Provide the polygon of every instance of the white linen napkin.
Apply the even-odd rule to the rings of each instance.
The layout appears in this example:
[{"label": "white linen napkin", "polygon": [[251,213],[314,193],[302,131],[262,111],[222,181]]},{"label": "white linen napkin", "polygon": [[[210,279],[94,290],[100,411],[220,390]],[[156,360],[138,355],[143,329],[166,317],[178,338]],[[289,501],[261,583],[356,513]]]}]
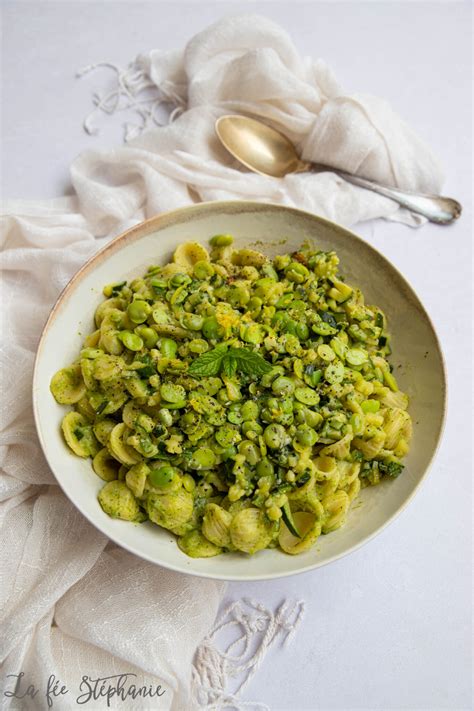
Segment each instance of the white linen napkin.
[{"label": "white linen napkin", "polygon": [[[146,216],[195,200],[251,199],[282,203],[311,211],[347,225],[380,216],[415,226],[427,220],[400,207],[393,201],[352,185],[330,172],[297,174],[278,179],[257,175],[240,168],[219,143],[214,131],[215,118],[226,113],[245,113],[264,118],[294,141],[304,159],[336,167],[398,188],[428,193],[440,193],[442,182],[441,169],[429,149],[380,97],[346,93],[324,61],[300,58],[287,33],[264,17],[245,15],[222,20],[194,37],[183,51],[164,52],[159,50],[138,57],[125,71],[106,63],[117,74],[117,85],[94,98],[95,108],[84,124],[89,133],[97,131],[98,115],[135,107],[139,124],[126,123],[126,137],[130,148],[108,152],[86,151],[72,166],[72,178],[84,213],[96,233],[107,234],[116,219],[128,218],[144,204],[144,193],[147,197]],[[156,127],[162,102],[173,108],[170,125]],[[83,68],[81,76],[103,64]]]},{"label": "white linen napkin", "polygon": [[[84,519],[61,494],[39,448],[33,421],[31,401],[32,364],[40,333],[52,303],[81,264],[114,235],[145,217],[199,200],[252,198],[302,207],[346,224],[381,216],[415,225],[423,220],[400,209],[391,201],[348,184],[331,173],[296,175],[279,180],[242,172],[217,143],[213,129],[214,118],[229,111],[246,112],[264,117],[297,142],[304,158],[326,163],[404,188],[438,192],[441,182],[440,172],[428,149],[380,98],[345,94],[322,61],[302,60],[284,31],[261,16],[241,16],[221,21],[193,38],[183,52],[155,52],[138,58],[126,71],[116,70],[119,85],[96,102],[98,110],[109,112],[126,106],[140,107],[141,127],[127,127],[136,136],[128,145],[109,152],[90,151],[78,157],[70,169],[76,196],[41,203],[14,201],[4,204],[2,224],[2,339],[0,467],[0,577],[0,658],[4,660],[2,689],[14,687],[15,676],[23,672],[19,695],[33,682],[39,692],[33,697],[2,696],[5,708],[48,708],[44,685],[51,674],[69,689],[56,703],[60,709],[75,708],[82,675],[96,678],[124,674],[138,686],[162,686],[163,696],[124,702],[118,697],[92,699],[89,708],[156,708],[191,709],[196,705],[217,708],[232,699],[226,693],[226,677],[238,671],[254,673],[269,643],[293,629],[301,617],[302,607],[282,608],[274,614],[255,603],[231,608],[231,619],[216,626],[239,624],[247,637],[264,630],[255,655],[233,668],[229,658],[215,650],[211,628],[224,590],[224,584],[176,574],[144,562],[112,545]],[[164,127],[152,126],[163,99],[172,105],[174,120]],[[142,104],[142,92],[156,91],[148,104]],[[193,654],[205,635],[192,670]],[[92,132],[95,115],[85,124]],[[190,683],[192,675],[196,689],[192,698]]]}]

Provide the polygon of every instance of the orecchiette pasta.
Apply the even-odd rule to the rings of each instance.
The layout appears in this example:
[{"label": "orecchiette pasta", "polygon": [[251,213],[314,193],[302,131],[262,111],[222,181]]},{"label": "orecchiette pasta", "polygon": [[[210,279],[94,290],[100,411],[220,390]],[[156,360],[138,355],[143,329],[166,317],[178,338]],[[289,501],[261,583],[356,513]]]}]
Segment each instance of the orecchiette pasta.
[{"label": "orecchiette pasta", "polygon": [[75,455],[92,459],[93,470],[105,482],[98,496],[100,506],[109,516],[137,523],[147,520],[174,533],[182,553],[192,557],[209,557],[230,551],[248,554],[275,547],[292,556],[311,550],[319,536],[342,526],[361,488],[400,475],[412,434],[407,395],[399,390],[388,360],[391,350],[386,318],[378,307],[366,305],[361,291],[347,284],[338,272],[338,255],[303,246],[299,252],[279,255],[272,260],[253,248],[235,249],[230,234],[214,235],[210,252],[196,241],[179,244],[169,265],[151,266],[142,277],[104,286],[104,299],[95,310],[94,325],[74,363],[53,375],[50,390],[59,404],[72,406],[61,422],[64,440]]}]

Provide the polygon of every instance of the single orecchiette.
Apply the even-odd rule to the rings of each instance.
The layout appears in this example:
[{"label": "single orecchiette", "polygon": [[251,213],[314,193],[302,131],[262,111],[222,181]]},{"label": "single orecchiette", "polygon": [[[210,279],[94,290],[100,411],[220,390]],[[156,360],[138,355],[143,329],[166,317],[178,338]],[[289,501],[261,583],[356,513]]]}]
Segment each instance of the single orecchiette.
[{"label": "single orecchiette", "polygon": [[182,489],[167,494],[149,493],[147,500],[147,511],[149,516],[152,521],[166,528],[174,528],[186,523],[190,520],[193,514],[193,496],[187,491]]},{"label": "single orecchiette", "polygon": [[323,499],[322,503],[326,514],[326,518],[322,528],[323,533],[328,533],[337,529],[343,524],[349,507],[350,501],[348,495],[343,491],[338,491]]},{"label": "single orecchiette", "polygon": [[120,465],[114,457],[113,458],[107,448],[104,448],[98,452],[93,459],[93,468],[96,474],[105,481],[112,481],[118,478],[118,473]]},{"label": "single orecchiette", "polygon": [[130,521],[136,521],[140,514],[138,503],[129,488],[122,481],[111,481],[104,486],[99,493],[98,498],[100,504],[105,513],[112,517]]},{"label": "single orecchiette", "polygon": [[97,441],[93,432],[91,424],[79,412],[70,412],[63,418],[62,425],[62,431],[67,444],[76,455],[83,457],[95,456],[99,450],[100,446]]},{"label": "single orecchiette", "polygon": [[178,546],[188,556],[197,558],[201,557],[205,558],[219,555],[223,550],[211,542],[198,530],[194,529],[178,538]]},{"label": "single orecchiette", "polygon": [[292,514],[292,518],[300,536],[294,536],[283,522],[281,526],[278,540],[280,546],[284,552],[294,555],[299,554],[308,550],[312,547],[321,533],[321,523],[315,514],[309,512],[297,511]]},{"label": "single orecchiette", "polygon": [[150,471],[149,467],[143,462],[132,466],[127,472],[125,476],[125,480],[128,487],[137,498],[141,498],[143,495],[147,477]]},{"label": "single orecchiette", "polygon": [[110,453],[121,463],[129,466],[138,463],[142,458],[138,452],[124,442],[124,440],[130,432],[125,423],[120,423],[115,426],[110,435],[108,446]]},{"label": "single orecchiette", "polygon": [[231,544],[230,527],[232,520],[232,514],[216,504],[211,503],[206,506],[202,526],[202,531],[205,537],[217,546],[228,548]]},{"label": "single orecchiette", "polygon": [[330,457],[335,457],[339,459],[344,459],[349,455],[350,451],[350,447],[353,436],[351,433],[348,433],[337,442],[331,445],[325,447],[320,450],[320,455]]},{"label": "single orecchiette", "polygon": [[266,517],[262,510],[255,508],[247,508],[240,511],[233,516],[230,527],[230,536],[232,544],[238,549],[246,553],[252,554],[268,546],[274,536],[275,530],[275,526]]},{"label": "single orecchiette", "polygon": [[202,261],[209,261],[209,254],[205,247],[198,243],[194,242],[186,242],[186,243],[179,245],[176,249],[173,256],[173,262],[178,265],[183,267],[187,270],[191,270],[196,263]]},{"label": "single orecchiette", "polygon": [[73,404],[78,402],[86,393],[86,385],[84,382],[80,365],[78,364],[59,370],[52,378],[50,386],[51,391],[57,402],[61,404]]}]

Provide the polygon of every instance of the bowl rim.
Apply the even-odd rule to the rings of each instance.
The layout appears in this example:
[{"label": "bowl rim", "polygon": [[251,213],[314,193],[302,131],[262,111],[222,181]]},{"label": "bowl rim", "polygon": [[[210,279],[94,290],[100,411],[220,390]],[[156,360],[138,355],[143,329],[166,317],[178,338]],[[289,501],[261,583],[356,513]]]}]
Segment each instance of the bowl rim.
[{"label": "bowl rim", "polygon": [[[33,411],[37,435],[44,455],[57,483],[67,498],[92,525],[115,544],[135,555],[155,565],[180,573],[208,579],[241,582],[249,582],[279,579],[303,574],[339,560],[363,547],[384,531],[405,509],[419,491],[426,480],[440,447],[445,430],[448,396],[446,363],[438,334],[430,317],[416,291],[405,277],[385,255],[350,229],[319,215],[295,207],[278,204],[248,200],[216,200],[196,203],[167,211],[153,216],[136,224],[114,237],[92,255],[73,276],[60,293],[52,307],[42,330],[38,344],[34,363],[32,389]],[[99,263],[126,244],[140,239],[148,234],[148,227],[160,229],[173,224],[183,215],[188,215],[190,220],[196,215],[217,210],[223,211],[286,212],[316,220],[334,230],[348,236],[386,262],[405,286],[416,302],[432,332],[442,370],[442,381],[440,385],[442,393],[442,408],[440,424],[432,454],[421,477],[409,495],[391,515],[371,533],[358,542],[320,562],[316,561],[295,571],[271,573],[245,576],[239,575],[224,575],[185,569],[181,566],[168,563],[158,562],[151,557],[105,532],[97,521],[82,509],[81,505],[74,501],[65,490],[48,455],[40,424],[38,393],[37,385],[39,365],[44,344],[50,327],[74,287]]]}]

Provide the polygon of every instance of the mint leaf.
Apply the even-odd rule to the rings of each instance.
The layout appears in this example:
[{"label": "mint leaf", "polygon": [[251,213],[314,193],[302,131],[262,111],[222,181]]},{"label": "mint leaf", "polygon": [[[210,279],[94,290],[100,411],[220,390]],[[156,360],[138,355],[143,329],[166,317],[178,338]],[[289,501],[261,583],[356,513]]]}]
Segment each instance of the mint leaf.
[{"label": "mint leaf", "polygon": [[233,356],[226,355],[222,362],[222,368],[223,372],[226,376],[230,378],[236,373],[237,367],[237,361]]},{"label": "mint leaf", "polygon": [[233,376],[239,371],[250,376],[258,377],[271,371],[272,365],[266,361],[257,353],[244,348],[228,348],[224,345],[220,345],[198,357],[190,366],[188,370],[189,375],[197,377],[206,377],[218,375],[222,371],[228,378]]},{"label": "mint leaf", "polygon": [[245,374],[252,376],[260,376],[272,371],[272,365],[256,352],[242,348],[230,348],[227,353],[226,358],[234,358],[237,362],[237,370],[239,370]]},{"label": "mint leaf", "polygon": [[190,366],[187,373],[192,376],[205,377],[214,376],[218,374],[221,368],[222,362],[228,349],[224,346],[217,346],[217,347],[199,356]]}]

